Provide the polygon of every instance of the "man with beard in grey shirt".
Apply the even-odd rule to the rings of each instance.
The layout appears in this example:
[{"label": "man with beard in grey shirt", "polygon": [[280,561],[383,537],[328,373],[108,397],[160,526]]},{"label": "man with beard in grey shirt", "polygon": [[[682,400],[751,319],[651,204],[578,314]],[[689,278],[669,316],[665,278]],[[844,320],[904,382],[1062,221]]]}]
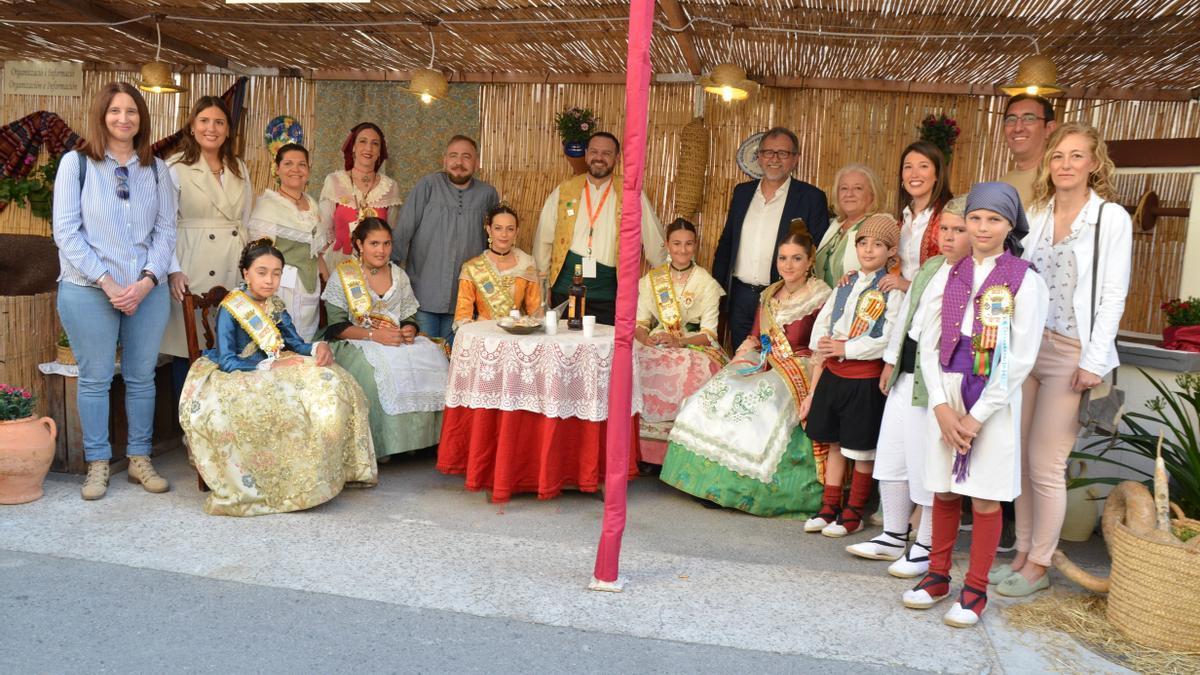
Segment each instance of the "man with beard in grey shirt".
[{"label": "man with beard in grey shirt", "polygon": [[496,190],[491,185],[473,177],[478,161],[478,145],[471,137],[456,135],[448,142],[443,159],[443,170],[423,176],[410,191],[403,205],[394,235],[393,261],[405,267],[420,307],[416,318],[421,332],[430,337],[451,338],[459,274],[463,263],[480,253],[486,247],[486,235],[483,227],[486,214],[499,200]]}]

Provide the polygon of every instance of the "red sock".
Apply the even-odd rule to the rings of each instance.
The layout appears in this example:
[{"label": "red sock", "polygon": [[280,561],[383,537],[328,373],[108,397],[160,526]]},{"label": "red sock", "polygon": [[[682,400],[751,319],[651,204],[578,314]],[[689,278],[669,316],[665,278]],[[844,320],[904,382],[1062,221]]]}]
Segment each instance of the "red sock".
[{"label": "red sock", "polygon": [[840,519],[841,523],[850,531],[854,531],[858,529],[862,520],[863,512],[873,486],[873,479],[870,473],[865,473],[853,470],[850,495],[847,501],[846,508],[842,512]]},{"label": "red sock", "polygon": [[930,572],[949,577],[952,553],[957,537],[961,514],[961,498],[956,496],[953,500],[945,500],[935,496],[932,519],[932,539],[930,553]]},{"label": "red sock", "polygon": [[[994,560],[1002,529],[1002,510],[998,509],[990,513],[982,513],[977,509],[973,509],[973,518],[972,541],[970,549],[970,562],[965,581],[967,585],[983,593],[987,591],[988,575]],[[986,599],[973,607],[974,612],[981,614],[986,603]],[[967,597],[968,602],[975,598]]]},{"label": "red sock", "polygon": [[824,492],[822,502],[822,507],[818,515],[829,522],[834,520],[841,506],[843,489],[841,485],[827,483],[824,488]]}]

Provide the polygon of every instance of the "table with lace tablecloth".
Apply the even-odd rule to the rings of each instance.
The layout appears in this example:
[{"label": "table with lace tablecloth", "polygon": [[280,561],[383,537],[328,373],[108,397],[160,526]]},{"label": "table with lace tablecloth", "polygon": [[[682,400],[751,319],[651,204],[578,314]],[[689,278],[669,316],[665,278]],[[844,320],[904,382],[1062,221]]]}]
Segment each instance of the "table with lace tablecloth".
[{"label": "table with lace tablecloth", "polygon": [[[516,492],[534,492],[543,500],[558,495],[564,487],[595,492],[603,477],[610,374],[614,343],[613,327],[598,324],[591,339],[568,329],[562,321],[555,336],[540,332],[517,336],[504,331],[493,320],[465,324],[456,333],[447,383],[446,404],[438,453],[438,469],[444,473],[465,475],[468,490],[491,490],[493,501],[505,501]],[[636,469],[637,418],[643,406],[635,375],[632,410],[635,415],[631,428],[630,467]]]}]

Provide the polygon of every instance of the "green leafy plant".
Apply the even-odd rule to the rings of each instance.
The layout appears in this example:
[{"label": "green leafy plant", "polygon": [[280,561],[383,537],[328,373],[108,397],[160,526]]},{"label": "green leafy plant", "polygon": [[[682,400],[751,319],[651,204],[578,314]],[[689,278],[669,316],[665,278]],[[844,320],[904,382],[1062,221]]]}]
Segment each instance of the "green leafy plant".
[{"label": "green leafy plant", "polygon": [[[1159,433],[1150,431],[1146,424],[1158,424],[1163,431],[1162,455],[1170,483],[1170,499],[1179,505],[1186,515],[1193,518],[1200,516],[1200,438],[1196,429],[1200,421],[1200,373],[1180,374],[1175,381],[1177,389],[1173,390],[1139,369],[1159,395],[1145,404],[1150,414],[1138,412],[1125,413],[1122,420],[1129,433],[1120,433],[1114,438],[1098,438],[1070,456],[1074,458],[1120,466],[1138,474],[1142,481],[1153,489],[1153,470]],[[1088,477],[1072,480],[1071,487],[1098,484],[1116,485],[1125,479],[1109,477]],[[1125,450],[1142,460],[1135,465],[1108,454],[1115,449]]]},{"label": "green leafy plant", "polygon": [[[52,158],[48,163],[32,171],[25,178],[0,177],[0,203],[13,202],[20,208],[29,207],[33,215],[47,220],[51,218],[54,176],[56,176],[59,158]],[[36,156],[28,155],[25,159],[25,164],[30,165],[36,162]]]},{"label": "green leafy plant", "polygon": [[586,108],[572,107],[556,115],[555,122],[559,135],[564,142],[584,142],[594,133],[598,130],[598,121],[594,112]]},{"label": "green leafy plant", "polygon": [[936,116],[929,114],[923,119],[919,129],[921,139],[931,142],[940,149],[948,162],[953,154],[954,145],[960,133],[960,130],[955,120],[943,114]]},{"label": "green leafy plant", "polygon": [[29,391],[7,384],[0,384],[0,421],[6,421],[22,419],[31,416],[35,399]]},{"label": "green leafy plant", "polygon": [[68,336],[65,331],[60,331],[57,342],[57,346],[67,348],[71,347],[70,346],[69,340]]},{"label": "green leafy plant", "polygon": [[1190,297],[1184,300],[1177,298],[1164,302],[1161,307],[1169,326],[1189,326],[1200,325],[1200,298]]}]

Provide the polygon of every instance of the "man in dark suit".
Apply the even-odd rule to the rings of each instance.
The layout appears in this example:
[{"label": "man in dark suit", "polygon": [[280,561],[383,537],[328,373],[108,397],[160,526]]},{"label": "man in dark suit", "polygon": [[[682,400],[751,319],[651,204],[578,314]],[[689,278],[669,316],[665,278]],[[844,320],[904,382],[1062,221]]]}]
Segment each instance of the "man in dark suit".
[{"label": "man in dark suit", "polygon": [[790,221],[802,217],[815,242],[819,243],[829,223],[826,193],[815,187],[790,176],[798,163],[798,138],[788,128],[776,127],[766,131],[759,144],[757,161],[763,173],[762,179],[738,184],[733,192],[726,222],[718,243],[713,262],[713,275],[726,291],[723,310],[729,329],[732,349],[736,350],[746,337],[752,327],[761,292],[770,284],[780,279],[774,261],[778,244],[788,234]]}]

